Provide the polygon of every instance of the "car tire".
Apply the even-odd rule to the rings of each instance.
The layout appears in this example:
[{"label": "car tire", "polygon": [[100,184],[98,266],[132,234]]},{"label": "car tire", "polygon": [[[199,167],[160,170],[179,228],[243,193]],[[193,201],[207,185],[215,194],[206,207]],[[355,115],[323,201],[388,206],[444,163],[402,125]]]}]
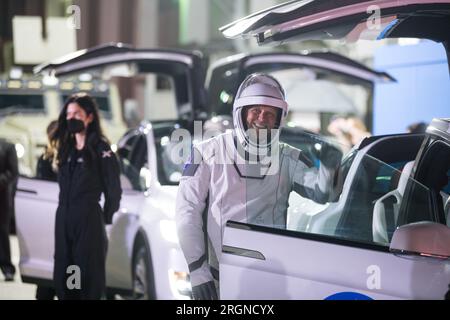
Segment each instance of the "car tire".
[{"label": "car tire", "polygon": [[150,257],[149,253],[146,247],[142,245],[136,251],[133,260],[133,299],[138,300],[151,300],[155,299],[153,287],[153,274]]}]

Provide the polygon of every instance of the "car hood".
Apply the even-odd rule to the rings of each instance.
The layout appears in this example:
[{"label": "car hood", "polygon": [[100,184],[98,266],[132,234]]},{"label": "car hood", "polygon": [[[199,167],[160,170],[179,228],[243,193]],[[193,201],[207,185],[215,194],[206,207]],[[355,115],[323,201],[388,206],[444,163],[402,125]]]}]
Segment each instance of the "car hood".
[{"label": "car hood", "polygon": [[[323,39],[340,39],[347,38],[347,40],[366,39],[376,39],[405,37],[424,38],[442,42],[448,42],[450,37],[450,0],[375,0],[371,1],[349,0],[336,1],[322,0],[297,0],[284,3],[242,18],[219,29],[227,38],[256,37],[259,44],[274,43],[281,43],[294,40]],[[379,20],[375,20],[375,13],[379,13]],[[372,24],[379,21],[377,25]]]}]

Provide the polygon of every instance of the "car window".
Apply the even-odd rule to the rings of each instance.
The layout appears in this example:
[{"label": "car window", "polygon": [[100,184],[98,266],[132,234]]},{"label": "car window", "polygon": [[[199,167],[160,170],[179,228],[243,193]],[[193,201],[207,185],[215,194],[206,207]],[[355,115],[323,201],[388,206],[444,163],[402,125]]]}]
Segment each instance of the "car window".
[{"label": "car window", "polygon": [[[158,135],[155,134],[155,140],[158,166],[158,178],[161,185],[178,185],[182,174],[184,165],[190,153],[191,147],[191,140],[183,140],[180,141],[171,139],[171,134],[174,128],[167,128],[165,133]],[[184,154],[182,150],[189,151]]]},{"label": "car window", "polygon": [[406,191],[406,196],[410,199],[416,199],[428,197],[430,203],[430,207],[424,207],[413,201],[408,201],[404,203],[402,220],[402,224],[405,224],[429,219],[433,221],[449,225],[449,215],[450,205],[448,200],[450,191],[450,162],[447,160],[450,159],[450,146],[446,141],[429,139],[427,143],[427,147],[416,170],[415,178],[428,188],[431,191],[427,194],[422,194],[420,188],[412,185]]},{"label": "car window", "polygon": [[[324,150],[329,142],[324,140],[320,144],[315,165],[301,157],[289,165],[289,171],[281,165],[278,177],[265,177],[261,180],[249,179],[246,186],[246,218],[230,219],[241,222],[297,232],[300,237],[306,233],[327,236],[327,239],[346,240],[359,245],[374,245],[388,248],[393,233],[400,222],[398,218],[405,191],[412,185],[424,195],[430,195],[429,188],[410,178],[412,161],[398,161],[388,164],[356,149],[344,156],[331,175],[331,180],[320,172],[326,165],[321,159],[320,152]],[[277,193],[276,201],[270,201],[257,195],[262,191],[271,189]],[[418,206],[430,207],[430,198],[425,196],[415,199],[408,199]],[[325,186],[319,181],[326,181],[327,187],[321,189],[327,192],[317,192],[318,186]],[[292,162],[292,159],[284,159],[284,163]],[[283,185],[285,180],[289,180],[287,187]],[[432,221],[432,216],[423,219]],[[268,199],[272,199],[271,195],[267,194]],[[265,189],[260,188],[266,183]],[[277,188],[272,188],[275,182]],[[320,143],[316,139],[315,144]],[[270,218],[260,218],[265,216]]]},{"label": "car window", "polygon": [[368,111],[370,102],[371,87],[370,83],[356,82],[351,78],[318,68],[306,67],[300,67],[295,65],[285,64],[280,65],[268,65],[264,67],[259,67],[257,71],[270,74],[280,81],[283,88],[285,88],[287,101],[289,105],[289,113],[287,121],[292,124],[313,130],[322,130],[324,133],[329,120],[335,115],[343,113],[357,115],[360,119],[365,119]]},{"label": "car window", "polygon": [[44,98],[43,94],[26,94],[25,92],[21,92],[16,94],[12,93],[0,93],[0,116],[4,116],[16,112],[45,112]]},{"label": "car window", "polygon": [[121,169],[122,177],[122,185],[126,188],[127,186],[134,190],[143,191],[146,189],[146,185],[141,173],[143,168],[145,168],[147,164],[147,145],[145,135],[140,134],[139,131],[131,134],[125,135],[124,141],[121,141],[120,146],[117,152]]},{"label": "car window", "polygon": [[278,79],[285,90],[290,109],[287,121],[292,125],[326,133],[326,129],[333,116],[340,114],[349,114],[356,115],[362,119],[366,119],[371,107],[371,98],[373,87],[370,82],[358,81],[354,78],[319,68],[303,66],[296,64],[278,62],[253,65],[243,70],[244,75],[240,74],[237,63],[219,67],[214,70],[209,90],[210,106],[212,113],[218,115],[231,115],[234,96],[237,90],[240,77],[256,72],[268,73]]}]

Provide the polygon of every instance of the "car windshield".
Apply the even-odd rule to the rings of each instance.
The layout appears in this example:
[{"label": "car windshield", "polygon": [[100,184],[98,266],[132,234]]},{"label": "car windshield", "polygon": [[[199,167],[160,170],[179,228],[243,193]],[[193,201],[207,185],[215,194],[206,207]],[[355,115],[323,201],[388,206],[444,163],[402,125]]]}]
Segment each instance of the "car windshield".
[{"label": "car windshield", "polygon": [[4,93],[0,93],[0,116],[4,116],[15,113],[22,113],[45,112],[44,102],[44,98],[42,93],[38,94],[31,94],[23,92],[13,93]]}]

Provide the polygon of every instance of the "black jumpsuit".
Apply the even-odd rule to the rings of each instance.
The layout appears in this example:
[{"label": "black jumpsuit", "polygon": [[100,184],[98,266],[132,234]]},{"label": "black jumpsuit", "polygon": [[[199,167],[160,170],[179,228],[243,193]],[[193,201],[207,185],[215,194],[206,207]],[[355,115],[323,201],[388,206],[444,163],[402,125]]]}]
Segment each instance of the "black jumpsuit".
[{"label": "black jumpsuit", "polygon": [[[97,157],[88,165],[83,156],[83,151],[73,150],[66,162],[61,165],[58,175],[58,180],[60,189],[59,202],[56,214],[55,229],[55,253],[54,280],[56,292],[59,299],[101,299],[105,292],[105,267],[107,244],[105,225],[112,223],[112,216],[119,208],[121,195],[120,176],[120,171],[117,159],[106,142],[100,141],[97,147]],[[79,266],[81,280],[79,289],[68,286],[68,278],[75,274],[73,267],[67,268],[72,265]],[[103,211],[99,203],[102,192],[105,200]]]},{"label": "black jumpsuit", "polygon": [[9,235],[11,218],[13,214],[13,202],[14,204],[13,190],[18,174],[18,162],[14,145],[9,143],[2,139],[0,139],[0,268],[3,273],[14,275],[15,271],[15,268],[11,261]]}]

